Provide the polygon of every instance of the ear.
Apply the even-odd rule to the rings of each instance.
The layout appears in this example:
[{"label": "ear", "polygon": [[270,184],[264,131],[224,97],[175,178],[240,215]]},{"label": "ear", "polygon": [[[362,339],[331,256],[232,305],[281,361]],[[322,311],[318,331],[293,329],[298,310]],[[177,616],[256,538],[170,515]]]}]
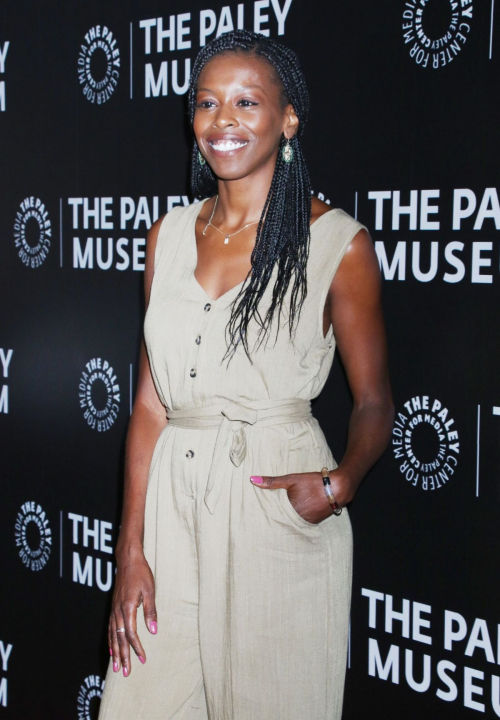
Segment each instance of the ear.
[{"label": "ear", "polygon": [[283,133],[286,139],[290,139],[295,136],[298,130],[299,124],[299,119],[292,105],[288,105],[284,112],[285,116],[285,120],[283,129]]}]

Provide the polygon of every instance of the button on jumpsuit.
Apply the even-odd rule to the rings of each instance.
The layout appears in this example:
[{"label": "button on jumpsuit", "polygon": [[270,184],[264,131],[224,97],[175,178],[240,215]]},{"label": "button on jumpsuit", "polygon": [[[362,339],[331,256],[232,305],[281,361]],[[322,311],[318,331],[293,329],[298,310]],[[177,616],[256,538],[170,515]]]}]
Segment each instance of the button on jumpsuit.
[{"label": "button on jumpsuit", "polygon": [[[332,327],[323,337],[323,308],[332,279],[351,240],[363,226],[341,209],[332,209],[313,223],[307,270],[308,288],[294,339],[290,341],[286,314],[282,316],[277,340],[274,321],[268,340],[252,353],[258,326],[250,323],[248,333],[252,364],[241,346],[227,365],[225,331],[231,307],[243,283],[213,301],[194,277],[197,260],[195,223],[202,204],[196,203],[168,212],[159,231],[150,301],[145,320],[145,339],[154,382],[169,419],[156,444],[151,463],[146,497],[144,551],[155,578],[158,631],[153,637],[144,626],[142,606],[138,610],[138,629],[148,660],[143,666],[131,650],[133,667],[129,678],[113,671],[110,659],[99,720],[340,720],[346,668],[352,570],[352,534],[348,510],[314,525],[301,517],[290,504],[286,489],[265,490],[252,485],[250,475],[275,476],[337,467],[318,420],[311,414],[310,403],[322,391],[333,362],[335,343]],[[262,317],[270,300],[277,268],[258,307]]]}]

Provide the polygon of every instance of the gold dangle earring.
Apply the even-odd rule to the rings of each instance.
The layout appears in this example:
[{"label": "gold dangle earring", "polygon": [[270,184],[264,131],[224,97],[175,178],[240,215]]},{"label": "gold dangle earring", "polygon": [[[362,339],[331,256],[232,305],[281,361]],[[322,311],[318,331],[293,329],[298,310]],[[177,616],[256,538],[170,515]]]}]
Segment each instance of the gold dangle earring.
[{"label": "gold dangle earring", "polygon": [[287,142],[285,146],[283,147],[282,152],[282,156],[285,163],[291,163],[293,160],[294,156],[294,152],[292,146],[290,145],[290,141],[287,137]]}]

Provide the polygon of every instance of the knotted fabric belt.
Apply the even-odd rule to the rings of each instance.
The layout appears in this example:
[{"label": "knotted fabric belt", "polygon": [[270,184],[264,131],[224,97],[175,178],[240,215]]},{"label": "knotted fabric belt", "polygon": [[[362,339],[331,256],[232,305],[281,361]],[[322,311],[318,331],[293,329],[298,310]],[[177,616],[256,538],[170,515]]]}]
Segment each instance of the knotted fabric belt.
[{"label": "knotted fabric belt", "polygon": [[225,462],[228,455],[234,466],[239,467],[246,455],[247,449],[246,430],[248,426],[267,426],[311,418],[311,404],[309,400],[295,399],[277,401],[260,400],[241,403],[226,401],[221,404],[167,411],[169,425],[187,428],[200,428],[219,427],[217,435],[204,498],[204,502],[211,513],[213,513],[224,483],[224,479],[228,472]]}]

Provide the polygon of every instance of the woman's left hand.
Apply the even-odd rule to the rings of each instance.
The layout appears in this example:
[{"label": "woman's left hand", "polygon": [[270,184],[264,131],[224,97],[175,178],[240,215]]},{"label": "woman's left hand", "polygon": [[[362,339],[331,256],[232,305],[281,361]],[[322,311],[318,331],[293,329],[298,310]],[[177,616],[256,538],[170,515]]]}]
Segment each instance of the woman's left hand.
[{"label": "woman's left hand", "polygon": [[[316,524],[324,520],[333,513],[323,485],[321,472],[310,472],[308,473],[295,473],[272,477],[268,476],[251,476],[251,480],[255,486],[264,489],[286,488],[289,500],[296,512],[308,522]],[[343,478],[340,470],[336,469],[329,473],[332,491],[339,506],[342,507],[352,500],[354,493],[350,482]]]}]

